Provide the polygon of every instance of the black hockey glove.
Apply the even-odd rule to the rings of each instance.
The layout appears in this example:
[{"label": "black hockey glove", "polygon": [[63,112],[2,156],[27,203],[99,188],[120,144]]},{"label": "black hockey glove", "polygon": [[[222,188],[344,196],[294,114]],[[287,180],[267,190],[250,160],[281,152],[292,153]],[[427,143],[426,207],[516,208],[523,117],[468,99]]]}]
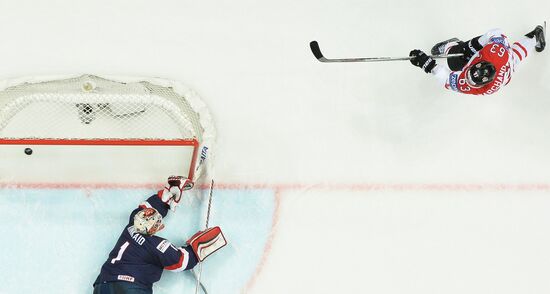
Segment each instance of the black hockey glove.
[{"label": "black hockey glove", "polygon": [[431,73],[432,69],[436,66],[436,62],[430,57],[426,55],[423,51],[416,49],[410,52],[409,56],[411,57],[410,62],[414,65],[421,68],[427,73]]}]

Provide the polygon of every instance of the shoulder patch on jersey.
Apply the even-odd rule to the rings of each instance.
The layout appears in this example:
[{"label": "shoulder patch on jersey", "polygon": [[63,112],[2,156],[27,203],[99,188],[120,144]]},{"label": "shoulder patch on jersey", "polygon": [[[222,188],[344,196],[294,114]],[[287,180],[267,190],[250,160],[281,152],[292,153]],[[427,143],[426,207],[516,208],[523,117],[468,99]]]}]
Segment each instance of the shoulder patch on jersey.
[{"label": "shoulder patch on jersey", "polygon": [[160,251],[160,252],[165,253],[168,248],[172,245],[169,241],[165,240],[163,240],[163,242],[162,240],[156,248]]},{"label": "shoulder patch on jersey", "polygon": [[505,41],[504,37],[492,37],[490,40],[490,42],[499,44],[503,44],[504,46]]},{"label": "shoulder patch on jersey", "polygon": [[452,90],[457,91],[458,91],[458,74],[454,73],[451,73],[449,77],[449,84]]}]

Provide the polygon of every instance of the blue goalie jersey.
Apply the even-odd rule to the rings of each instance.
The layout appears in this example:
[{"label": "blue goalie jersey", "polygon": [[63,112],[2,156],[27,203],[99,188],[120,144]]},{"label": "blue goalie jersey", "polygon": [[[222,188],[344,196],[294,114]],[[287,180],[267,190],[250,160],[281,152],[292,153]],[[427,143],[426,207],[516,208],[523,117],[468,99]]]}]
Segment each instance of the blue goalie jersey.
[{"label": "blue goalie jersey", "polygon": [[123,231],[113,249],[109,254],[107,261],[102,266],[101,271],[94,284],[121,281],[131,282],[142,286],[149,289],[152,289],[152,284],[160,280],[162,273],[164,269],[172,271],[181,271],[193,268],[197,263],[197,259],[191,248],[183,247],[176,247],[167,240],[163,238],[156,236],[143,235],[135,232],[133,225],[133,221],[134,215],[144,208],[150,207],[154,208],[164,217],[167,215],[169,206],[162,202],[156,194],[150,197],[131,213],[128,224]]}]

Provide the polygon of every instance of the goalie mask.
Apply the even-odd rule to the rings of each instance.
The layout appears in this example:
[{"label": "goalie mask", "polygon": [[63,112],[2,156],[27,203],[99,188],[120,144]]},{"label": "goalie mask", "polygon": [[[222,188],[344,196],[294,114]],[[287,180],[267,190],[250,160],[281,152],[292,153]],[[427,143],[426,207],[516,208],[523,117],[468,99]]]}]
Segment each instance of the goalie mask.
[{"label": "goalie mask", "polygon": [[156,209],[152,208],[145,208],[137,213],[134,217],[134,221],[133,222],[136,232],[141,234],[148,235],[152,235],[164,228],[164,224],[162,222],[162,216]]},{"label": "goalie mask", "polygon": [[494,66],[490,63],[485,61],[481,61],[473,65],[467,69],[466,74],[466,79],[468,84],[473,87],[481,87],[493,81],[496,74],[496,70]]}]

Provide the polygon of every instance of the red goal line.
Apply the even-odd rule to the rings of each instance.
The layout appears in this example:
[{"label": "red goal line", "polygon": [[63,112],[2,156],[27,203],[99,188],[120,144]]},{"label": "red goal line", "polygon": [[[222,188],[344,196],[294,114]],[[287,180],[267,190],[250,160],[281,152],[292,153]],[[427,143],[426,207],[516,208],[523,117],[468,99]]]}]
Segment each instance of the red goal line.
[{"label": "red goal line", "polygon": [[[508,192],[518,191],[545,192],[550,191],[550,183],[520,183],[516,184],[500,183],[339,183],[297,184],[287,184],[281,183],[277,184],[265,183],[216,183],[216,189],[233,190],[253,190],[264,189],[282,191],[316,190],[327,191],[357,191],[355,192],[384,191],[406,192],[410,191],[443,192],[453,192],[484,192],[499,191]],[[0,183],[0,188],[41,189],[157,189],[165,184],[163,183],[142,183],[138,184],[132,183],[37,183],[7,182],[5,183]],[[199,184],[195,188],[204,189],[209,189],[209,184]]]}]

